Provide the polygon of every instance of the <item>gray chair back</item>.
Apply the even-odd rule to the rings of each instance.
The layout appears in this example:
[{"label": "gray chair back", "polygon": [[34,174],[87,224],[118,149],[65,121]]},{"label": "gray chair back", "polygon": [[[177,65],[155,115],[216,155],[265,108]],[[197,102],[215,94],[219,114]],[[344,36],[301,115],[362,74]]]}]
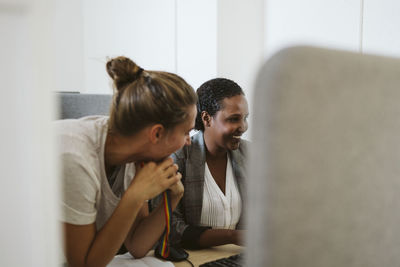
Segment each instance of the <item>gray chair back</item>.
[{"label": "gray chair back", "polygon": [[112,99],[112,95],[100,94],[91,94],[69,93],[56,93],[59,103],[60,108],[59,119],[74,118],[78,118],[91,115],[108,115]]},{"label": "gray chair back", "polygon": [[365,267],[400,266],[400,66],[400,59],[396,59],[309,47],[299,47],[283,50],[268,60],[259,72],[254,94],[252,149],[250,153],[249,198],[247,249],[246,266],[291,267]]}]

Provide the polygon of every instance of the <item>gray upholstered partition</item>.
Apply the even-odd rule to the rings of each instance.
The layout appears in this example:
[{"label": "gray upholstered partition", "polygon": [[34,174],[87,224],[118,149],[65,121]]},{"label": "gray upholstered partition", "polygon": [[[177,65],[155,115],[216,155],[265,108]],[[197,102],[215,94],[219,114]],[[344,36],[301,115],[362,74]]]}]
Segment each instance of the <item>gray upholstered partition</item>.
[{"label": "gray upholstered partition", "polygon": [[400,66],[400,59],[389,58],[307,47],[299,47],[281,51],[266,62],[259,73],[254,94],[252,150],[250,154],[249,199],[247,250],[247,267],[379,267],[400,266]]},{"label": "gray upholstered partition", "polygon": [[112,99],[112,95],[100,94],[91,94],[69,93],[56,93],[59,102],[60,108],[59,117],[60,119],[71,118],[79,118],[84,116],[93,115],[108,115]]}]

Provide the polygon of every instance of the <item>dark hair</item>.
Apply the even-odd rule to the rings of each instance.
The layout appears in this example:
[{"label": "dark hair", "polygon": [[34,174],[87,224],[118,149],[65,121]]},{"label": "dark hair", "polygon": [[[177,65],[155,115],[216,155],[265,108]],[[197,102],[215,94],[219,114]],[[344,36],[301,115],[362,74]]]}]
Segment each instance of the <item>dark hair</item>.
[{"label": "dark hair", "polygon": [[117,57],[108,61],[106,65],[107,72],[114,82],[114,95],[110,113],[109,130],[127,136],[133,135],[145,127],[155,123],[160,123],[168,130],[185,121],[188,115],[188,107],[197,103],[197,97],[192,87],[183,79],[177,75],[171,73],[160,71],[152,71],[144,70],[127,57]]},{"label": "dark hair", "polygon": [[198,101],[197,104],[197,115],[194,129],[204,131],[204,126],[202,120],[201,113],[205,110],[210,116],[214,116],[217,112],[223,108],[222,103],[223,99],[232,97],[238,95],[244,95],[242,88],[238,84],[231,80],[224,78],[216,78],[203,83],[197,90]]}]

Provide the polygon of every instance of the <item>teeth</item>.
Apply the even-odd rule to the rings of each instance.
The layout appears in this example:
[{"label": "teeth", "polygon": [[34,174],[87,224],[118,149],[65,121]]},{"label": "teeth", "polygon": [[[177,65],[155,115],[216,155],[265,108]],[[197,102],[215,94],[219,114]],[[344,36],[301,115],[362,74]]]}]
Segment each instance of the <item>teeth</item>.
[{"label": "teeth", "polygon": [[233,136],[233,138],[241,139],[240,138],[242,137],[240,136]]}]

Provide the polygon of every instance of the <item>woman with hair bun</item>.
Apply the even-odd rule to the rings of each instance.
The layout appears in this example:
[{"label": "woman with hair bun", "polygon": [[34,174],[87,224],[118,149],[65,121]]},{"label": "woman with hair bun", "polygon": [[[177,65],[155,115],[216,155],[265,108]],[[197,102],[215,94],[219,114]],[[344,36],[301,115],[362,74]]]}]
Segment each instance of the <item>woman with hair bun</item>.
[{"label": "woman with hair bun", "polygon": [[149,214],[147,201],[170,188],[171,193],[171,205],[173,210],[183,195],[183,188],[177,166],[169,156],[184,145],[190,144],[189,133],[195,124],[197,96],[191,86],[180,77],[168,72],[144,70],[127,57],[118,57],[108,61],[106,65],[107,72],[114,82],[114,96],[109,116],[92,116],[71,120],[61,120],[56,122],[56,131],[60,147],[60,155],[63,168],[62,174],[63,196],[62,204],[65,247],[65,253],[69,266],[106,266],[118,252],[122,245],[136,258],[144,257],[161,236],[165,228],[164,212],[161,206]]},{"label": "woman with hair bun", "polygon": [[248,142],[241,138],[242,134],[247,130],[248,106],[244,93],[239,85],[231,80],[223,78],[217,78],[208,81],[201,85],[197,91],[198,98],[197,109],[197,115],[195,129],[200,131],[191,137],[191,145],[184,147],[173,155],[174,160],[178,164],[185,190],[184,195],[172,217],[172,223],[171,242],[176,246],[181,246],[185,248],[200,248],[233,243],[241,246],[243,237],[243,215],[245,195],[245,158]]}]

